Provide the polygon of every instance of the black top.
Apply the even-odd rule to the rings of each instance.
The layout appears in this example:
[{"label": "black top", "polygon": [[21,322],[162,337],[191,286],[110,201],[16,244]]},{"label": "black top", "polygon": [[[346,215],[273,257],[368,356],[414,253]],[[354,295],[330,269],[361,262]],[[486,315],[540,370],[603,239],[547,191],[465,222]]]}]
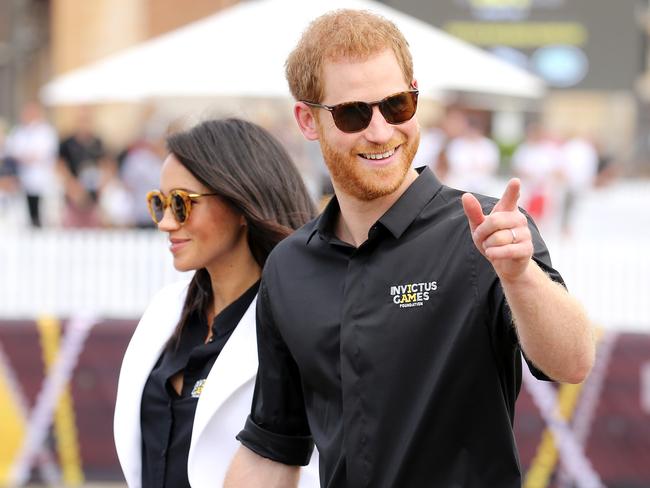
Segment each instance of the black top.
[{"label": "black top", "polygon": [[61,142],[59,148],[59,155],[73,176],[78,179],[84,188],[90,193],[91,197],[95,198],[99,185],[99,176],[98,161],[103,157],[105,153],[102,141],[98,137],[92,136],[85,138],[74,136],[70,136]]},{"label": "black top", "polygon": [[[165,349],[148,378],[143,391],[141,407],[142,454],[142,488],[181,488],[190,486],[187,473],[187,466],[194,416],[199,396],[212,366],[257,293],[258,281],[240,297],[215,317],[212,326],[213,335],[208,344],[204,343],[207,333],[206,317],[199,313],[193,314],[183,330],[178,347],[170,346]],[[183,386],[180,396],[172,387],[170,378],[179,371],[183,371]]]},{"label": "black top", "polygon": [[[332,231],[339,212],[337,200],[332,200],[321,216],[279,244],[269,257],[264,270],[257,307],[259,366],[252,412],[238,440],[261,455],[288,464],[307,464],[312,450],[312,435],[320,454],[321,486],[334,488],[429,487],[521,487],[518,457],[512,429],[515,403],[521,384],[521,355],[508,306],[492,265],[475,249],[461,202],[462,192],[441,185],[432,172],[426,168],[399,199],[371,228],[368,240],[356,248],[339,240]],[[534,241],[536,262],[556,280],[561,280],[533,223],[529,221]],[[496,203],[496,199],[478,196],[486,212]]]}]

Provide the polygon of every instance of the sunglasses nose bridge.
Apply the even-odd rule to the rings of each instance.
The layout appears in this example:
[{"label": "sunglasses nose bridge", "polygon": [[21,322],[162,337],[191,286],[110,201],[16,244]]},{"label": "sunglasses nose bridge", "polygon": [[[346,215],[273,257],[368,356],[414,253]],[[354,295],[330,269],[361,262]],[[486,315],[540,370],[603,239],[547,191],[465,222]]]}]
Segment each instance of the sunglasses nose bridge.
[{"label": "sunglasses nose bridge", "polygon": [[152,199],[150,204],[152,207],[152,215],[157,226],[162,230],[168,227],[170,222],[174,226],[180,225],[174,211],[172,204],[173,198],[175,198],[174,192],[173,192],[166,196],[161,193],[156,194]]},{"label": "sunglasses nose bridge", "polygon": [[386,119],[378,103],[369,104],[371,108],[370,119],[368,123],[369,128],[374,123],[381,122],[386,123]]},{"label": "sunglasses nose bridge", "polygon": [[176,218],[170,205],[165,202],[163,208],[162,215],[161,219],[157,223],[157,225],[160,230],[170,230],[178,228],[181,225]]},{"label": "sunglasses nose bridge", "polygon": [[390,112],[390,106],[388,106],[386,101],[382,101],[382,102],[377,103],[376,108],[386,123],[392,123],[392,118]]},{"label": "sunglasses nose bridge", "polygon": [[394,134],[395,127],[387,121],[385,117],[377,105],[372,108],[372,116],[367,126],[364,131],[364,138],[369,141],[379,144],[384,144],[392,138]]}]

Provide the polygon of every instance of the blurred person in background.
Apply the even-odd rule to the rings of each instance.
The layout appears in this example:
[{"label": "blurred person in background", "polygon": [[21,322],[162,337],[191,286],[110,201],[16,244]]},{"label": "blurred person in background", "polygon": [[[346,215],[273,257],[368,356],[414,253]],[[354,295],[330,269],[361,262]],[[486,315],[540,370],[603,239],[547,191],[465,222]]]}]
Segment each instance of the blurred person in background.
[{"label": "blurred person in background", "polygon": [[98,210],[100,223],[103,227],[116,228],[123,228],[132,227],[134,223],[135,202],[133,200],[133,196],[120,177],[119,164],[117,159],[108,154],[99,161],[99,179]]},{"label": "blurred person in background", "polygon": [[492,185],[494,177],[499,167],[500,155],[498,147],[495,142],[485,136],[481,122],[475,116],[468,116],[465,132],[448,143],[446,150],[446,157],[448,169],[446,176],[445,183],[453,187],[467,191],[485,193],[489,191]]},{"label": "blurred person in background", "polygon": [[18,165],[16,160],[8,154],[5,147],[7,126],[4,120],[0,119],[0,214],[3,224],[7,224],[9,221],[20,220],[21,211],[24,207],[22,196],[20,190],[20,183],[18,177]]},{"label": "blurred person in background", "polygon": [[552,140],[539,122],[531,122],[527,127],[525,140],[518,146],[513,154],[511,162],[513,174],[521,179],[522,185],[522,205],[540,227],[544,230],[548,229],[557,219],[560,210],[562,177],[561,168],[561,152],[556,141]]},{"label": "blurred person in background", "polygon": [[9,133],[6,144],[6,152],[17,161],[19,181],[26,197],[30,220],[32,227],[41,227],[43,214],[43,198],[52,193],[56,186],[54,178],[58,144],[57,132],[45,118],[42,107],[37,102],[29,102],[23,108],[21,114],[21,122]]},{"label": "blurred person in background", "polygon": [[[120,170],[120,176],[130,194],[133,202],[143,202],[149,190],[157,185],[161,168],[165,154],[165,129],[160,121],[153,120],[148,122],[142,137],[130,146],[121,159]],[[145,206],[135,204],[133,218],[134,225],[139,228],[151,229],[155,227],[152,223],[150,215]]]},{"label": "blurred person in background", "polygon": [[281,242],[267,259],[260,285],[257,313],[259,368],[251,413],[239,435],[242,447],[235,456],[226,481],[226,487],[294,487],[299,465],[308,462],[315,443],[320,455],[321,485],[329,487],[409,488],[413,487],[520,488],[522,479],[513,432],[515,404],[522,380],[522,352],[536,377],[576,383],[583,380],[593,364],[594,349],[591,325],[579,303],[567,293],[535,226],[517,206],[520,181],[511,179],[500,200],[443,186],[429,168],[411,169],[419,138],[417,82],[407,41],[393,23],[371,12],[344,9],[325,14],[311,23],[286,61],[286,74],[294,100],[294,117],[306,139],[319,142],[336,192],[321,215]]},{"label": "blurred person in background", "polygon": [[600,188],[608,186],[616,180],[620,175],[620,170],[619,163],[613,155],[613,154],[608,151],[601,140],[595,140],[594,142],[596,151],[598,155],[598,164],[597,173],[594,184],[594,187]]},{"label": "blurred person in background", "polygon": [[422,166],[428,166],[442,181],[446,181],[449,169],[447,157],[447,152],[450,142],[464,134],[467,129],[467,117],[461,109],[454,107],[449,107],[446,111],[441,121],[437,124],[422,131],[419,147],[412,164],[414,168]]},{"label": "blurred person in background", "polygon": [[96,227],[101,223],[97,210],[97,204],[100,174],[99,164],[105,153],[103,141],[94,133],[92,113],[88,107],[81,107],[77,114],[76,126],[73,133],[61,141],[59,148],[59,173],[62,179],[65,197],[65,205],[63,219],[63,225],[67,227]]},{"label": "blurred person in background", "polygon": [[594,143],[586,136],[575,134],[566,139],[560,149],[561,154],[560,169],[565,186],[564,201],[562,209],[561,226],[562,231],[565,236],[570,236],[572,231],[572,216],[576,203],[583,194],[594,186],[598,172],[599,156]]},{"label": "blurred person in background", "polygon": [[[300,175],[286,151],[270,133],[255,124],[236,119],[206,121],[187,131],[174,134],[167,138],[168,155],[160,172],[160,190],[151,191],[147,198],[150,215],[160,231],[167,233],[175,268],[180,271],[195,271],[188,286],[186,281],[166,287],[154,298],[140,321],[127,349],[121,368],[115,412],[114,431],[118,456],[129,487],[216,487],[222,485],[226,468],[238,444],[235,436],[250,410],[257,364],[255,305],[261,271],[268,255],[275,245],[311,218],[315,210]],[[318,487],[317,473],[305,472],[302,487]]]}]

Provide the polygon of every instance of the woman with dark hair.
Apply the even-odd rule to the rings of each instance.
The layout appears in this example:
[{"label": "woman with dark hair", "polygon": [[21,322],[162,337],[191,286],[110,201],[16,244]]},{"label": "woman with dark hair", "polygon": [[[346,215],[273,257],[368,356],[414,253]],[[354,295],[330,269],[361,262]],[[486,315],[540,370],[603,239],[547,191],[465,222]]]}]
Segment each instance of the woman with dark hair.
[{"label": "woman with dark hair", "polygon": [[[115,412],[114,431],[117,453],[129,487],[214,487],[222,485],[227,467],[239,443],[235,437],[249,413],[257,365],[255,321],[255,302],[262,268],[269,253],[277,243],[314,216],[315,210],[301,178],[286,151],[274,137],[257,125],[238,119],[206,121],[188,131],[173,134],[166,139],[169,153],[162,167],[159,190],[148,192],[147,201],[152,218],[160,230],[167,233],[175,269],[182,271],[196,270],[190,281],[167,286],[156,295],[141,319],[127,349],[121,368]],[[318,486],[317,472],[306,468],[301,486]]]}]

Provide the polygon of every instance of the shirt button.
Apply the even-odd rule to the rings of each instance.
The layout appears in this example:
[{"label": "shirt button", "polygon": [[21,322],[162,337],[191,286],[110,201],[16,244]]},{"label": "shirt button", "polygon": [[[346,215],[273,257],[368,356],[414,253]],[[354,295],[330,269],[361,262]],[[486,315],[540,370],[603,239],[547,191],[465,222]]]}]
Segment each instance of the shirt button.
[{"label": "shirt button", "polygon": [[162,449],[161,453],[161,457],[164,458],[166,455],[167,450],[166,449]]}]

